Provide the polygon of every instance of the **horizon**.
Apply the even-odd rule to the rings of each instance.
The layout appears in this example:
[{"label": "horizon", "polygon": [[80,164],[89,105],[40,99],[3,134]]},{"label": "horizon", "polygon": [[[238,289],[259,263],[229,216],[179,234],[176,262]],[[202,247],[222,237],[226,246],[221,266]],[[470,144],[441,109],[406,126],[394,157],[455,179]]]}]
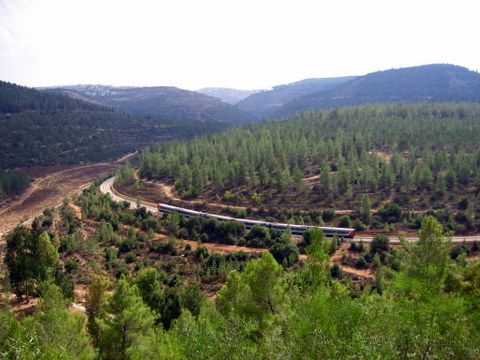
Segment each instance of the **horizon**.
[{"label": "horizon", "polygon": [[[313,77],[309,77],[302,79],[295,80],[289,83],[275,84],[271,85],[269,88],[255,89],[251,88],[247,89],[243,89],[226,86],[205,86],[201,88],[192,89],[179,87],[174,85],[163,84],[153,85],[117,85],[98,83],[87,83],[65,84],[61,84],[45,86],[32,86],[14,83],[18,85],[30,87],[37,89],[61,88],[66,87],[95,86],[118,88],[142,88],[165,87],[175,87],[183,90],[187,90],[195,92],[206,89],[220,89],[244,91],[255,91],[259,92],[272,90],[277,87],[314,79],[325,79],[343,77],[359,77],[368,75],[373,73],[391,70],[395,70],[418,67],[437,65],[458,66],[466,69],[470,71],[478,73],[478,69],[471,69],[463,65],[440,62],[441,63],[422,64],[410,66],[405,66],[394,68],[378,70],[363,74],[337,76]],[[0,81],[9,81],[7,80],[0,79]]]},{"label": "horizon", "polygon": [[113,86],[171,86],[192,90],[208,87],[221,87],[245,90],[270,88],[279,84],[287,84],[303,79],[361,75],[389,69],[436,63],[459,64],[473,71],[479,68],[478,52],[473,45],[477,35],[475,4],[462,0],[453,7],[447,2],[407,2],[389,4],[376,0],[359,3],[352,0],[331,4],[303,1],[299,3],[246,1],[227,3],[215,0],[200,3],[186,0],[173,3],[142,0],[137,2],[107,0],[100,2],[89,0],[81,2],[54,0],[0,0],[0,79],[31,87],[65,86],[69,84],[107,84]]}]

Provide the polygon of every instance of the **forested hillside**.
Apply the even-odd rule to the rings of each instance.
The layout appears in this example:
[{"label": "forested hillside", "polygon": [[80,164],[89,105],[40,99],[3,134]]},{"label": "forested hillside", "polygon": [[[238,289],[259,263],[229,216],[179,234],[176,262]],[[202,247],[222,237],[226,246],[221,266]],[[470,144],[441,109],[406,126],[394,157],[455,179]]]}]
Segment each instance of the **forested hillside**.
[{"label": "forested hillside", "polygon": [[272,90],[258,92],[239,102],[237,106],[241,109],[253,115],[255,118],[260,119],[267,117],[271,117],[284,105],[292,101],[298,97],[335,87],[354,78],[355,77],[341,77],[337,78],[329,78],[307,79],[292,83],[283,85],[274,86]]},{"label": "forested hillside", "polygon": [[108,108],[63,95],[18,86],[6,83],[0,83],[0,123],[0,168],[6,169],[24,166],[70,164],[85,162],[102,161],[115,158],[156,141],[174,138],[191,137],[200,133],[223,129],[225,125],[218,123],[189,123],[144,116],[128,115],[116,112]]},{"label": "forested hillside", "polygon": [[[480,230],[477,195],[480,188],[480,149],[478,143],[480,132],[480,104],[447,104],[373,105],[333,110],[304,113],[292,119],[244,128],[231,129],[223,133],[187,142],[172,142],[154,145],[140,155],[141,161],[140,174],[146,178],[155,178],[175,184],[176,189],[185,197],[197,196],[220,199],[234,205],[255,206],[277,209],[273,214],[285,221],[289,214],[282,211],[286,208],[309,210],[321,208],[350,209],[352,218],[357,220],[357,227],[371,226],[377,228],[390,224],[413,228],[418,227],[422,212],[431,211],[450,229],[460,232]],[[379,210],[374,217],[370,212],[371,207]]]},{"label": "forested hillside", "polygon": [[35,110],[44,111],[106,111],[109,110],[101,106],[75,99],[65,95],[38,91],[34,89],[20,86],[6,82],[0,80],[0,113],[17,113],[25,111],[31,111]]},{"label": "forested hillside", "polygon": [[280,108],[273,116],[282,117],[290,116],[300,111],[348,106],[370,103],[384,103],[403,102],[408,103],[454,101],[480,101],[480,74],[459,66],[443,64],[435,64],[421,66],[381,71],[358,77],[350,81],[327,90],[310,93],[293,100]]},{"label": "forested hillside", "polygon": [[81,85],[62,88],[51,88],[47,91],[64,93],[115,108],[121,111],[128,113],[153,116],[168,120],[186,123],[197,122],[216,122],[232,124],[251,121],[251,116],[245,112],[230,104],[226,103],[215,97],[173,87],[162,86],[154,87],[117,87],[93,85]]}]

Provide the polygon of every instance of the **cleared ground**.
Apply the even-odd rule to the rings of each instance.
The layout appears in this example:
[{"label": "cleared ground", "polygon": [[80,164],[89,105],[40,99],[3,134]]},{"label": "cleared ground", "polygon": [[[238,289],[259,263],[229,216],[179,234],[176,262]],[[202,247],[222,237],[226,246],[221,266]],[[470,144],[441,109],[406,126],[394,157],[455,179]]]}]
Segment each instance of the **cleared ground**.
[{"label": "cleared ground", "polygon": [[65,166],[59,167],[39,167],[26,170],[34,179],[30,188],[19,197],[7,200],[0,204],[0,237],[22,222],[27,222],[42,213],[45,208],[54,207],[60,204],[64,198],[77,192],[97,178],[113,172],[114,165],[107,163],[97,163],[99,164]]}]

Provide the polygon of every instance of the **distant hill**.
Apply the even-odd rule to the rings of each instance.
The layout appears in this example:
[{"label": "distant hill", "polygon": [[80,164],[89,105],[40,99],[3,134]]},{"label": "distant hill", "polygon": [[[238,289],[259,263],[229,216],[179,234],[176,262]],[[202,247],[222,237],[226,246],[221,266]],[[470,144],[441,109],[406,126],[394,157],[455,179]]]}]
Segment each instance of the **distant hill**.
[{"label": "distant hill", "polygon": [[215,87],[209,87],[203,88],[198,90],[199,93],[210,96],[218,98],[227,103],[231,104],[235,104],[248,97],[252,95],[261,91],[262,90],[241,90],[229,88]]},{"label": "distant hill", "polygon": [[140,149],[155,141],[179,138],[187,138],[200,134],[224,129],[227,124],[216,122],[188,122],[164,119],[157,117],[119,113],[110,108],[81,100],[79,95],[77,99],[64,95],[20,86],[0,81],[0,169],[9,169],[23,166],[68,164],[103,161],[116,158],[129,152]]},{"label": "distant hill", "polygon": [[79,85],[66,87],[50,88],[49,91],[58,92],[99,104],[112,107],[127,113],[156,116],[165,119],[187,123],[192,121],[205,122],[211,121],[230,124],[247,122],[251,120],[250,115],[234,106],[226,103],[217,98],[194,92],[173,87],[116,87],[96,85]]},{"label": "distant hill", "polygon": [[24,111],[40,110],[45,111],[57,110],[68,111],[78,110],[101,111],[109,110],[102,106],[97,105],[90,102],[86,102],[61,94],[42,92],[35,89],[17,85],[8,82],[0,81],[0,113],[18,113]]},{"label": "distant hill", "polygon": [[370,103],[381,103],[404,102],[409,103],[451,101],[480,101],[480,74],[459,66],[443,64],[433,64],[414,67],[402,68],[376,72],[355,78],[350,81],[329,89],[308,94],[297,98],[284,105],[277,110],[273,117],[286,117],[300,111],[356,105]]},{"label": "distant hill", "polygon": [[354,77],[339,77],[335,78],[317,78],[307,79],[289,84],[276,86],[271,90],[258,92],[239,102],[237,106],[241,109],[253,115],[259,119],[272,116],[284,105],[299,97],[334,87],[354,79]]}]

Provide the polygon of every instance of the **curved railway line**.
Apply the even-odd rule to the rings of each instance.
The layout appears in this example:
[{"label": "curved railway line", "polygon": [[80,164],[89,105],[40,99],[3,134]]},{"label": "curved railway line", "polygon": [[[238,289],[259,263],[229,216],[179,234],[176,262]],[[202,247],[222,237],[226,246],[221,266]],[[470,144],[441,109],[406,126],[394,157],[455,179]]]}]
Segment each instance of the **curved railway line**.
[{"label": "curved railway line", "polygon": [[[252,224],[257,223],[264,226],[268,226],[268,224],[276,224],[278,223],[270,223],[254,220],[232,218],[220,215],[207,213],[200,213],[190,209],[174,207],[166,204],[160,204],[161,207],[169,207],[177,209],[181,209],[181,212],[187,214],[216,218],[221,220],[236,221],[244,222],[247,227],[252,226]],[[100,191],[104,194],[109,194],[113,200],[118,202],[125,201],[129,203],[132,207],[136,207],[137,200],[120,193],[112,187],[116,177],[111,177],[100,185]],[[480,235],[471,235],[469,236],[452,236],[452,243],[472,243],[476,241],[480,242]],[[352,241],[369,243],[373,240],[373,236],[353,233],[354,237],[348,239],[345,235],[346,240]],[[140,205],[144,207],[149,211],[155,213],[159,212],[157,204],[141,200]],[[392,244],[399,244],[400,240],[398,235],[388,235],[389,239]],[[298,225],[290,225],[293,235],[300,235],[300,233],[294,231],[294,228],[300,226],[305,228],[309,227]],[[409,236],[404,238],[413,241],[417,241],[418,237]],[[337,229],[346,230],[341,228],[329,228],[332,229]],[[278,224],[286,226],[288,224]],[[354,229],[346,229],[350,231]]]}]

